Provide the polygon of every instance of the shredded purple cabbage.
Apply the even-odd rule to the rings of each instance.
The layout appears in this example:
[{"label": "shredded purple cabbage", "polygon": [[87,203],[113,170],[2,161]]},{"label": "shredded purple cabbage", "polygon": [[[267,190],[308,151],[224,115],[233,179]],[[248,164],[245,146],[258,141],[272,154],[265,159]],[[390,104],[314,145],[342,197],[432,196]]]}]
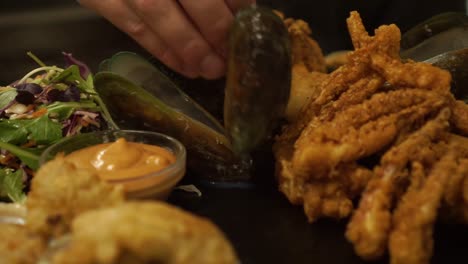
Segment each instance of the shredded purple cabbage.
[{"label": "shredded purple cabbage", "polygon": [[77,102],[80,101],[80,91],[77,87],[76,85],[72,84],[62,93],[59,99],[59,101],[65,102],[69,102],[73,101]]},{"label": "shredded purple cabbage", "polygon": [[18,91],[17,96],[16,94],[15,100],[19,103],[26,105],[28,105],[34,103],[35,99],[35,95],[27,91],[22,90],[24,91]]},{"label": "shredded purple cabbage", "polygon": [[72,65],[77,65],[80,71],[80,74],[83,79],[86,80],[91,73],[91,71],[89,67],[84,63],[76,59],[72,56],[72,53],[62,52],[62,55],[63,53],[65,59],[65,63],[66,67],[68,67]]},{"label": "shredded purple cabbage", "polygon": [[58,101],[63,102],[79,102],[80,100],[80,91],[78,87],[76,85],[72,84],[65,90],[51,89],[47,91],[46,98],[48,102],[54,102]]},{"label": "shredded purple cabbage", "polygon": [[45,97],[48,102],[54,102],[59,100],[63,91],[62,91],[55,89],[51,89],[49,90],[48,90]]},{"label": "shredded purple cabbage", "polygon": [[12,86],[15,88],[19,91],[25,91],[30,93],[34,95],[41,93],[43,90],[41,86],[35,83],[21,83],[23,84],[19,84]]},{"label": "shredded purple cabbage", "polygon": [[77,130],[73,128],[75,128],[78,122],[78,115],[74,114],[67,120],[68,125],[63,128],[63,135],[66,137],[71,136],[74,134],[74,130],[76,132]]}]

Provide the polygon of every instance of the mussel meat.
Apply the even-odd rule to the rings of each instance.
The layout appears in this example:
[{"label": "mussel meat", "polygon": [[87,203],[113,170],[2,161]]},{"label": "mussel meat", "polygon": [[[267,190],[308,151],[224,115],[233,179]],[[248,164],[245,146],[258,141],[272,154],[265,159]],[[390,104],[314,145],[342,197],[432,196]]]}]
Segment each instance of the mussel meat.
[{"label": "mussel meat", "polygon": [[131,52],[121,52],[102,62],[100,71],[95,77],[95,87],[119,128],[152,130],[168,134],[180,140],[187,148],[188,168],[204,179],[216,181],[241,181],[250,179],[251,159],[248,153],[265,140],[270,134],[277,120],[283,115],[289,94],[291,74],[291,62],[288,33],[283,23],[271,10],[254,5],[237,14],[230,36],[230,47],[224,111],[225,121],[224,127],[211,115],[186,94],[165,74],[147,60]]}]

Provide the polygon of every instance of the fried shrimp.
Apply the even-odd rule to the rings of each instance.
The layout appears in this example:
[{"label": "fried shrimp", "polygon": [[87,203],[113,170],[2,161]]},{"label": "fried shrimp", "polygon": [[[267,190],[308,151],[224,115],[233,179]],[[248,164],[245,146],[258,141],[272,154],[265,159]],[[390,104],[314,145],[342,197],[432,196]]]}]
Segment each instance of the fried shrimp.
[{"label": "fried shrimp", "polygon": [[84,264],[88,263],[99,264],[130,263],[134,264],[161,263],[169,264],[186,263],[239,263],[236,253],[222,231],[209,220],[192,214],[160,201],[125,201],[122,188],[105,182],[92,172],[85,169],[77,169],[73,164],[66,162],[63,156],[59,156],[42,166],[33,180],[27,203],[27,223],[23,226],[0,224],[0,263],[10,263],[29,264],[44,263],[68,264],[77,263]]},{"label": "fried shrimp", "polygon": [[232,247],[221,231],[207,219],[194,216],[175,207],[161,202],[127,202],[116,206],[87,212],[77,217],[72,223],[72,235],[70,244],[51,259],[53,264],[69,263],[92,264],[129,263],[135,264],[154,263],[165,263],[169,264],[184,263],[239,263]]},{"label": "fried shrimp", "polygon": [[32,232],[38,233],[46,237],[56,237],[68,232],[72,221],[76,216],[86,211],[98,208],[114,205],[123,202],[124,198],[123,189],[103,182],[96,174],[84,169],[77,169],[73,164],[66,162],[63,156],[59,156],[42,166],[32,181],[31,190],[28,196],[27,205],[28,212],[27,217],[27,228]]},{"label": "fried shrimp", "polygon": [[31,233],[23,226],[8,224],[0,224],[0,263],[30,264],[36,264],[46,246],[46,242],[39,236]]}]

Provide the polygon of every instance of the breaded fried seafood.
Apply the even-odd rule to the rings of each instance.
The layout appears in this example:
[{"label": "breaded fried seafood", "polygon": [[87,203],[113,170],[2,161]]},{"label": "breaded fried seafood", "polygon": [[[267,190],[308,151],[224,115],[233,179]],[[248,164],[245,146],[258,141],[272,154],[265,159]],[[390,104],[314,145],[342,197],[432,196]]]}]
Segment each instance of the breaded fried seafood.
[{"label": "breaded fried seafood", "polygon": [[33,181],[27,203],[26,225],[0,224],[0,263],[9,263],[28,264],[45,263],[70,264],[74,263],[113,264],[130,263],[134,264],[159,263],[175,264],[180,263],[239,263],[235,251],[223,233],[209,220],[189,213],[163,202],[151,201],[125,201],[121,186],[107,184],[91,171],[86,169],[78,169],[72,164],[66,161],[61,155],[41,167]]},{"label": "breaded fried seafood", "polygon": [[45,241],[40,236],[30,233],[24,226],[9,224],[0,224],[0,263],[25,264],[36,264],[46,246]]},{"label": "breaded fried seafood", "polygon": [[[450,91],[451,73],[426,63],[405,61],[399,57],[401,33],[396,25],[380,26],[371,37],[366,31],[358,13],[353,11],[347,21],[354,48],[343,65],[331,73],[320,83],[318,96],[308,102],[297,119],[284,127],[274,146],[276,161],[276,173],[279,183],[279,188],[293,204],[302,205],[310,223],[322,217],[340,218],[351,217],[345,236],[353,245],[357,254],[366,259],[374,259],[382,256],[389,250],[391,263],[429,263],[433,249],[432,230],[440,209],[444,209],[457,220],[466,222],[468,209],[467,188],[468,153],[467,128],[467,105],[461,101],[456,101]],[[352,205],[359,201],[357,208]]]},{"label": "breaded fried seafood", "polygon": [[65,161],[64,156],[57,156],[55,159],[47,163],[39,169],[31,184],[31,190],[28,196],[27,203],[27,226],[30,231],[40,234],[47,238],[60,236],[69,231],[72,220],[78,215],[89,210],[115,205],[124,201],[124,196],[123,189],[106,183],[99,178],[97,174],[85,169],[78,169],[72,163]]},{"label": "breaded fried seafood", "polygon": [[326,70],[325,58],[319,45],[312,37],[312,32],[309,26],[305,21],[298,19],[284,18],[283,14],[276,12],[280,17],[284,19],[285,26],[287,27],[291,44],[292,60],[292,75],[290,96],[286,111],[286,118],[290,121],[296,120],[302,107],[310,100],[315,99],[319,93],[319,84],[327,75],[325,74]]},{"label": "breaded fried seafood", "polygon": [[160,263],[198,263],[202,264],[217,263],[239,263],[232,247],[221,231],[209,220],[189,214],[173,206],[160,202],[127,202],[116,206],[92,211],[80,215],[73,221],[71,241],[63,250],[58,252],[52,259],[52,263],[108,264],[113,263],[127,264]]}]

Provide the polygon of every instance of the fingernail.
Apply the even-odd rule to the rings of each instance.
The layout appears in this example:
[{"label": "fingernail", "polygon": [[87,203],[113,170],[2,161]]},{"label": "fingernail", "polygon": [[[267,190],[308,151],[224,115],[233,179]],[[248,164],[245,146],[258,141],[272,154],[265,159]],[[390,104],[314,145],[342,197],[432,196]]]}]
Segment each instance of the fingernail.
[{"label": "fingernail", "polygon": [[204,78],[209,79],[215,79],[221,77],[225,72],[225,66],[223,60],[218,56],[214,54],[210,54],[203,59],[201,63],[201,74]]}]

